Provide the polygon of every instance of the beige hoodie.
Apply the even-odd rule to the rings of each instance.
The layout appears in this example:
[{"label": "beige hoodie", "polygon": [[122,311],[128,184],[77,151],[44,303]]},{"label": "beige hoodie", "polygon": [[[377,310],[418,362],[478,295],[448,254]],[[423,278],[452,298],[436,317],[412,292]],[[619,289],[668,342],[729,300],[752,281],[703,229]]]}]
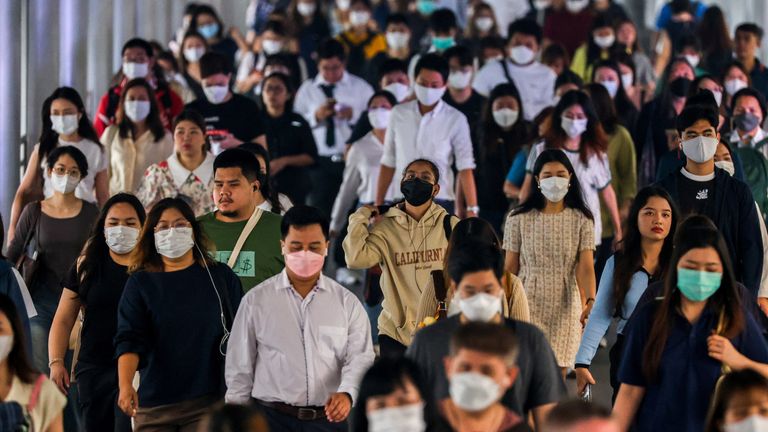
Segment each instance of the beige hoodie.
[{"label": "beige hoodie", "polygon": [[[417,324],[416,320],[417,308],[422,291],[430,281],[430,271],[443,268],[443,258],[448,242],[442,220],[449,214],[441,207],[433,203],[422,218],[417,221],[398,208],[393,206],[383,215],[383,219],[369,230],[368,226],[371,215],[371,210],[363,206],[350,216],[348,232],[343,244],[347,266],[353,269],[366,269],[378,264],[382,267],[381,286],[384,299],[382,304],[383,310],[378,321],[379,334],[388,336],[405,345],[409,345]],[[451,221],[452,227],[459,221],[454,216]]]}]

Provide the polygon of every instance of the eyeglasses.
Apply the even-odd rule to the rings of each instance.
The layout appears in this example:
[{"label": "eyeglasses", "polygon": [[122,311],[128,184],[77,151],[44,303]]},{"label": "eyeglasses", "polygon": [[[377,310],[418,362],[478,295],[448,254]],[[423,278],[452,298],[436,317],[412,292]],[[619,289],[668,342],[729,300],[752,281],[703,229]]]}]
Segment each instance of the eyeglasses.
[{"label": "eyeglasses", "polygon": [[73,178],[79,179],[81,176],[80,170],[76,169],[68,170],[66,168],[62,167],[58,166],[60,167],[54,167],[52,171],[57,175],[62,176],[67,175]]},{"label": "eyeglasses", "polygon": [[154,227],[154,231],[155,233],[173,228],[176,229],[187,228],[191,228],[191,224],[186,221],[179,221],[172,224],[160,223]]}]

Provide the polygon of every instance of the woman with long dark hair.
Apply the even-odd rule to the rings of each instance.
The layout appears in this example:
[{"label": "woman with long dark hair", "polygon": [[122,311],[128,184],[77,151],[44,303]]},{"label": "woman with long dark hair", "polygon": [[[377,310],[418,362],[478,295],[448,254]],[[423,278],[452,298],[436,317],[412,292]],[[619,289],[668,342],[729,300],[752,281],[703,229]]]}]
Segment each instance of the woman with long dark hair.
[{"label": "woman with long dark hair", "polygon": [[733,58],[733,44],[725,17],[721,8],[716,5],[710,5],[706,9],[698,25],[696,36],[701,44],[703,57],[701,66],[707,71],[715,76],[720,76],[727,65]]},{"label": "woman with long dark hair", "polygon": [[[654,93],[656,86],[656,74],[650,59],[640,46],[638,38],[637,25],[628,17],[620,17],[614,24],[618,44],[613,54],[614,59],[619,60],[616,56],[619,47],[628,55],[633,67],[633,82],[637,89],[638,96],[637,101],[641,103],[650,98]],[[625,82],[625,89],[628,87]],[[643,95],[648,96],[643,99]]]},{"label": "woman with long dark hair", "polygon": [[25,173],[17,190],[12,205],[10,222],[8,226],[8,245],[13,240],[20,215],[27,203],[50,197],[54,194],[50,176],[46,169],[46,162],[50,153],[58,146],[74,146],[85,155],[88,163],[89,175],[81,180],[75,193],[78,198],[100,204],[106,201],[109,196],[109,178],[107,170],[107,160],[102,144],[88,116],[82,99],[75,89],[68,87],[59,87],[43,103],[41,117],[42,129],[38,144],[33,148]]},{"label": "woman with long dark hair", "polygon": [[[483,110],[482,127],[479,133],[479,145],[475,152],[477,167],[474,171],[476,179],[480,217],[488,221],[498,233],[502,233],[504,217],[509,207],[508,197],[517,198],[525,176],[525,163],[530,145],[536,134],[533,124],[525,119],[520,96],[514,84],[503,83],[495,87],[490,94]],[[509,194],[504,193],[504,184],[511,176],[510,185],[511,189]]]},{"label": "woman with long dark hair", "polygon": [[[604,60],[595,64],[592,76],[592,82],[601,84],[605,87],[609,94],[615,108],[615,111],[622,126],[629,131],[634,131],[639,112],[625,91],[621,70],[617,62],[610,60]],[[606,131],[610,134],[614,132]],[[604,123],[603,127],[607,129]]]},{"label": "woman with long dark hair", "polygon": [[236,54],[239,48],[237,43],[233,38],[229,36],[229,30],[224,24],[213,7],[205,4],[198,4],[193,13],[190,24],[189,31],[200,34],[206,41],[207,45],[211,51],[217,52],[227,57],[231,64],[235,64],[236,60]]},{"label": "woman with long dark hair", "polygon": [[707,340],[714,334],[727,338],[740,353],[759,363],[768,363],[768,349],[759,328],[751,316],[745,314],[725,241],[713,223],[706,216],[696,215],[690,217],[679,226],[674,242],[674,250],[669,270],[665,279],[663,299],[650,302],[637,309],[626,331],[625,349],[618,377],[621,384],[614,408],[614,415],[624,430],[647,431],[669,430],[682,431],[701,431],[704,426],[708,406],[723,365],[713,357]]},{"label": "woman with long dark hair", "polygon": [[[615,191],[611,183],[612,177],[607,153],[608,145],[608,138],[601,124],[593,103],[588,95],[581,91],[572,90],[564,94],[556,106],[549,119],[549,125],[543,136],[543,141],[535,145],[529,154],[526,166],[526,174],[520,196],[521,201],[525,201],[535,187],[533,169],[538,156],[544,151],[550,149],[558,149],[564,153],[575,171],[581,194],[592,215],[599,215],[601,208],[601,197],[614,225],[614,238],[617,243],[621,238],[621,229],[620,216]],[[595,245],[601,244],[602,236],[602,224],[600,218],[595,218],[594,223]]]},{"label": "woman with long dark hair", "polygon": [[611,19],[607,14],[599,14],[594,19],[591,26],[590,35],[585,43],[576,50],[570,65],[571,70],[586,82],[591,82],[593,75],[594,65],[601,60],[607,60],[610,56],[611,49],[616,43],[616,36]]},{"label": "woman with long dark hair", "polygon": [[663,279],[667,272],[673,248],[673,241],[679,216],[675,203],[664,189],[656,187],[647,187],[640,191],[629,209],[626,234],[617,251],[607,262],[601,278],[596,300],[583,334],[576,360],[577,391],[582,392],[586,385],[596,383],[589,369],[600,342],[614,318],[618,318],[617,333],[617,340],[610,352],[610,382],[614,390],[614,398],[618,390],[619,384],[616,377],[623,349],[624,329],[640,298],[649,284],[655,281]]},{"label": "woman with long dark hair", "polygon": [[[209,243],[190,206],[179,198],[166,198],[155,204],[149,213],[131,257],[130,275],[119,303],[117,315],[117,330],[114,340],[117,361],[119,394],[117,404],[126,415],[134,417],[137,430],[151,426],[156,430],[173,430],[181,423],[190,428],[196,427],[210,406],[223,397],[224,381],[224,357],[229,330],[242,296],[242,287],[239,279],[226,264],[218,264],[211,258]],[[137,370],[141,370],[141,384],[137,394],[131,383]]]},{"label": "woman with long dark hair", "polygon": [[183,37],[180,46],[180,51],[178,57],[178,62],[186,89],[190,95],[185,95],[185,102],[188,103],[198,99],[204,100],[206,97],[201,83],[202,79],[199,59],[208,51],[208,44],[205,38],[197,32],[193,31],[188,31]]},{"label": "woman with long dark hair", "polygon": [[511,213],[506,222],[503,248],[507,251],[504,269],[520,277],[527,294],[532,323],[542,329],[553,349],[564,377],[567,368],[573,367],[582,329],[595,300],[595,276],[593,262],[593,253],[595,246],[593,214],[583,198],[577,175],[569,159],[563,151],[555,149],[547,149],[536,160],[532,174],[537,184],[523,203]]},{"label": "woman with long dark hair", "polygon": [[52,325],[48,346],[51,363],[51,379],[63,392],[67,392],[70,385],[70,374],[62,362],[53,360],[65,358],[70,335],[81,310],[83,314],[83,326],[80,336],[80,349],[74,374],[78,389],[79,404],[83,414],[83,426],[85,431],[130,431],[130,419],[117,410],[117,367],[112,350],[104,347],[111,347],[117,328],[117,309],[128,275],[129,256],[137,243],[140,231],[146,217],[142,204],[135,196],[120,192],[106,202],[79,259],[62,283],[64,287]]},{"label": "woman with long dark hair", "polygon": [[303,59],[306,64],[308,76],[315,76],[317,72],[316,52],[320,42],[331,36],[331,32],[324,6],[325,2],[321,2],[317,0],[292,0],[288,9],[288,22],[292,24],[292,32],[299,42],[299,54]]}]

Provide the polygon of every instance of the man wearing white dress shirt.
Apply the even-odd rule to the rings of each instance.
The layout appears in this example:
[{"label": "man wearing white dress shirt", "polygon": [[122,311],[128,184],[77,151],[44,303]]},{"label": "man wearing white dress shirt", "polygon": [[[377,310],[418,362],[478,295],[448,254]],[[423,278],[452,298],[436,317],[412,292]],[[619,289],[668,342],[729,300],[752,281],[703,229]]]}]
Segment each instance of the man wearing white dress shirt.
[{"label": "man wearing white dress shirt", "polygon": [[416,159],[425,158],[435,163],[440,172],[440,189],[434,201],[453,214],[455,202],[453,164],[458,171],[460,184],[466,208],[457,208],[455,213],[462,216],[473,217],[479,213],[473,171],[475,167],[472,144],[467,119],[463,114],[443,101],[449,70],[448,62],[442,56],[435,54],[425,54],[418,62],[415,72],[415,88],[416,100],[402,103],[392,109],[389,123],[386,133],[377,190],[376,205],[382,205],[395,172],[403,173],[410,162]]},{"label": "man wearing white dress shirt", "polygon": [[346,54],[344,46],[336,39],[327,39],[317,49],[319,72],[315,78],[305,81],[296,93],[294,110],[308,121],[312,129],[318,149],[318,157],[316,165],[310,173],[313,187],[308,196],[308,203],[319,208],[325,215],[329,216],[337,192],[342,181],[344,165],[343,156],[346,142],[361,113],[366,110],[366,103],[375,90],[363,79],[348,73],[345,68]]},{"label": "man wearing white dress shirt", "polygon": [[321,273],[328,247],[328,221],[317,208],[297,205],[286,212],[281,223],[282,246],[286,264],[284,271],[258,285],[246,294],[236,314],[227,350],[225,374],[227,389],[225,398],[228,403],[247,404],[253,399],[264,409],[271,431],[347,431],[347,418],[358,393],[360,379],[374,361],[370,324],[360,301],[347,289]]},{"label": "man wearing white dress shirt", "polygon": [[554,95],[556,75],[551,69],[536,60],[537,55],[540,50],[543,33],[541,27],[532,19],[521,19],[514,22],[509,26],[508,49],[509,58],[496,61],[490,61],[483,66],[474,78],[473,87],[477,92],[486,97],[498,84],[512,82],[520,93],[526,120],[533,120],[543,109],[552,105]]}]

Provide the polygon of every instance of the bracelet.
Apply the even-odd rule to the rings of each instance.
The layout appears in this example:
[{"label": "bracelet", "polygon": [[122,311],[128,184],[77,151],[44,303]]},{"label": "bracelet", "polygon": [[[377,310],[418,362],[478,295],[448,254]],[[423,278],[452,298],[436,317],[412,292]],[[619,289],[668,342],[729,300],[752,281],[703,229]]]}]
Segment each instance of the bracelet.
[{"label": "bracelet", "polygon": [[480,210],[479,206],[475,205],[476,206],[467,206],[466,208],[466,212],[471,212],[477,214],[478,214]]},{"label": "bracelet", "polygon": [[587,299],[585,304],[588,305],[589,305],[590,301],[595,302],[595,298],[589,298]]},{"label": "bracelet", "polygon": [[51,360],[50,360],[48,364],[49,369],[50,368],[56,363],[62,362],[63,364],[63,358],[55,358]]}]

